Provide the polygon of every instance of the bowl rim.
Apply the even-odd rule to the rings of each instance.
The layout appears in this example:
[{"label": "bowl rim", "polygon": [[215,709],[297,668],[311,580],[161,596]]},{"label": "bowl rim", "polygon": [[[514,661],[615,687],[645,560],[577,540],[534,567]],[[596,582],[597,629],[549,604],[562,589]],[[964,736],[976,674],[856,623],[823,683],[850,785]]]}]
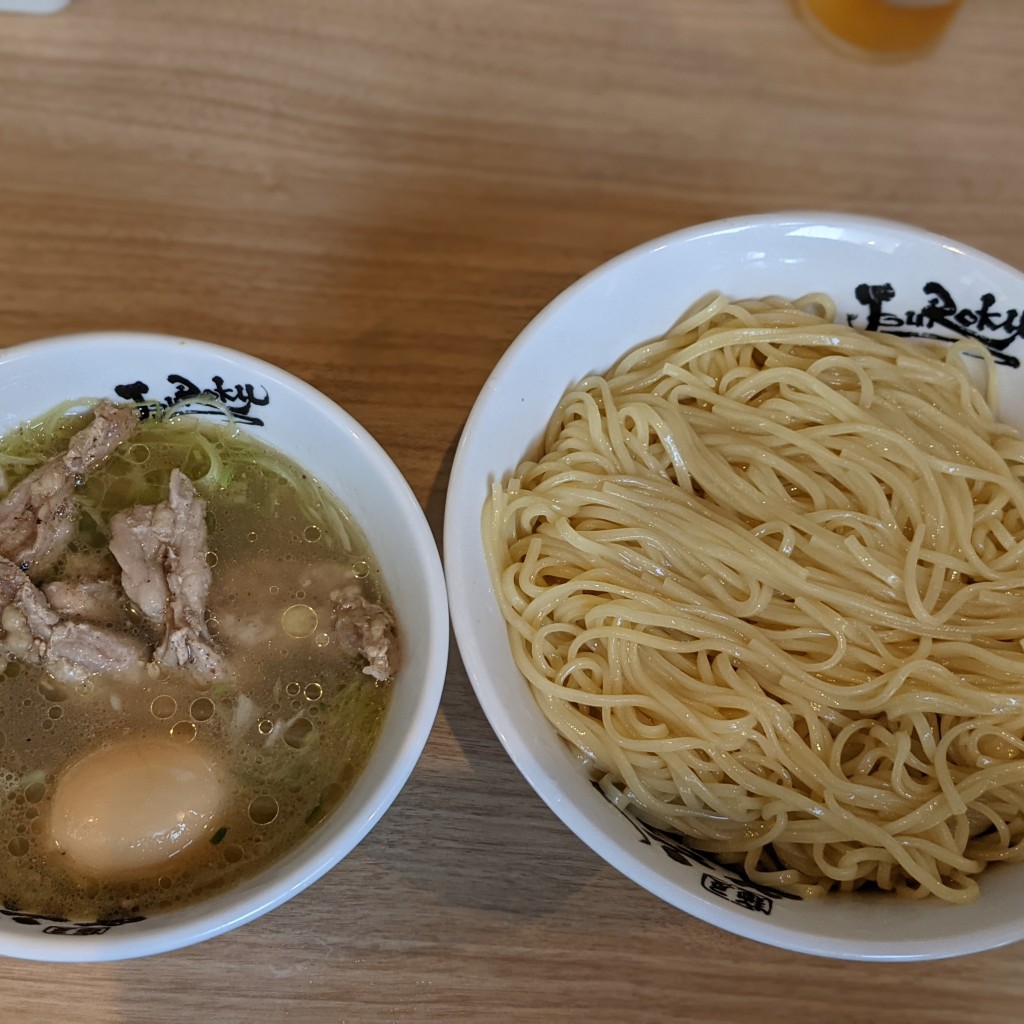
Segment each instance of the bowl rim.
[{"label": "bowl rim", "polygon": [[[280,906],[338,865],[380,820],[408,781],[427,743],[438,712],[447,670],[449,635],[447,594],[438,546],[424,512],[406,479],[385,449],[349,412],[310,384],[285,369],[248,353],[208,342],[163,333],[126,330],[97,330],[29,340],[0,350],[0,375],[17,360],[41,357],[51,359],[72,351],[80,359],[84,346],[113,353],[127,348],[128,355],[149,356],[188,352],[243,369],[248,368],[292,393],[297,401],[306,403],[364,450],[379,473],[389,501],[398,508],[412,545],[424,591],[429,594],[422,659],[408,721],[397,747],[399,753],[372,784],[360,801],[358,813],[332,833],[327,827],[331,817],[306,840],[237,885],[204,900],[147,918],[145,933],[122,927],[86,943],[77,937],[38,934],[26,928],[24,934],[0,932],[0,956],[50,962],[110,962],[159,954],[199,943],[244,925]],[[258,882],[265,872],[273,874],[276,866],[279,874],[263,883]],[[389,727],[386,717],[381,736]]]},{"label": "bowl rim", "polygon": [[[1024,938],[1024,925],[978,929],[954,946],[944,937],[904,940],[875,939],[823,936],[776,922],[753,920],[727,903],[711,903],[659,876],[630,849],[605,832],[548,771],[525,743],[516,742],[518,730],[487,669],[487,657],[474,628],[468,589],[461,586],[472,574],[470,553],[460,539],[459,506],[475,499],[480,481],[467,479],[468,451],[509,368],[538,333],[580,295],[618,273],[622,266],[666,248],[746,230],[824,225],[851,230],[884,232],[912,242],[940,246],[996,274],[1006,274],[1024,284],[1024,272],[1001,260],[943,234],[891,219],[850,213],[797,209],[722,218],[671,231],[635,245],[594,267],[552,298],[519,332],[494,367],[480,391],[462,431],[450,472],[443,536],[443,552],[453,631],[473,690],[491,726],[514,765],[545,804],[594,853],[632,881],[678,909],[739,936],[795,952],[840,959],[867,961],[916,961],[948,958],[993,949]],[[856,897],[832,893],[828,898],[834,904]]]}]

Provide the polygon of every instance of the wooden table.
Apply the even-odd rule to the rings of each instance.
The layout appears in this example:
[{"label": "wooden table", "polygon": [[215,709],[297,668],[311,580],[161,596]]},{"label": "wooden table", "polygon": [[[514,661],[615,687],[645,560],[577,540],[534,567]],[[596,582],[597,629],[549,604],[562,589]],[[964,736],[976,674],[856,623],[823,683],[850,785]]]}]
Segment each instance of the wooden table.
[{"label": "wooden table", "polygon": [[[1022,199],[1024,5],[1014,0],[968,0],[939,52],[910,64],[882,68],[838,56],[815,42],[780,0],[76,0],[53,18],[0,15],[0,345],[83,328],[142,328],[202,338],[265,357],[314,383],[371,429],[410,480],[439,538],[449,463],[463,422],[491,367],[530,317],[575,278],[618,251],[669,230],[720,216],[789,208],[843,209],[903,219],[956,237],[1024,266],[1024,203]],[[13,1022],[513,1021],[945,1021],[1018,1020],[1024,993],[1020,946],[935,964],[873,965],[822,961],[731,937],[660,902],[605,865],[556,820],[520,777],[488,727],[454,649],[440,715],[419,766],[387,817],[336,870],[288,904],[245,928],[188,950],[112,965],[56,967],[10,960],[0,962],[0,1021]]]}]

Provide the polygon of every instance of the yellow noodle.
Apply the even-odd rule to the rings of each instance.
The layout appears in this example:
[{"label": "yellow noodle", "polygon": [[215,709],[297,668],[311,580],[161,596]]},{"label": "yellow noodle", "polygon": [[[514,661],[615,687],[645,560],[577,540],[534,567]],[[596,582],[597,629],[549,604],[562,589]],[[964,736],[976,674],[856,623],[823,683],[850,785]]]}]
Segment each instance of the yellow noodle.
[{"label": "yellow noodle", "polygon": [[[485,548],[515,659],[545,714],[613,801],[745,870],[750,879],[804,895],[871,887],[910,897],[932,895],[961,904],[976,896],[978,875],[990,862],[1024,859],[1024,441],[993,415],[995,376],[990,356],[977,345],[907,342],[834,324],[835,305],[824,295],[733,302],[718,294],[690,308],[664,336],[631,350],[605,375],[591,375],[566,393],[546,429],[540,452],[491,489],[483,519]],[[966,364],[986,360],[986,391],[977,389]]]}]

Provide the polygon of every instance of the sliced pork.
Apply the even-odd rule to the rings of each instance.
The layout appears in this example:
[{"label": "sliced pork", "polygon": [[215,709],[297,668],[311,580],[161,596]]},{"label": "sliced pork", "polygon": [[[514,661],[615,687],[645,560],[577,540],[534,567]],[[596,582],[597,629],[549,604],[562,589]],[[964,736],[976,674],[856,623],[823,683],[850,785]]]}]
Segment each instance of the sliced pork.
[{"label": "sliced pork", "polygon": [[380,681],[390,678],[397,668],[397,642],[393,617],[383,607],[367,598],[358,579],[352,577],[345,585],[331,593],[333,613],[332,624],[335,637],[344,651],[352,656],[360,655],[367,663],[362,672]]},{"label": "sliced pork", "polygon": [[105,624],[126,623],[126,610],[123,592],[114,581],[99,579],[56,580],[43,585],[42,589],[52,609],[63,618],[84,622]]},{"label": "sliced pork", "polygon": [[107,400],[97,404],[93,420],[73,437],[66,453],[47,462],[10,491],[0,503],[0,555],[34,576],[52,564],[61,555],[75,531],[79,514],[72,496],[79,479],[104,461],[135,429],[139,420],[130,406],[117,406]]},{"label": "sliced pork", "polygon": [[149,649],[142,641],[89,623],[61,621],[52,628],[47,649],[45,667],[58,678],[65,681],[78,680],[94,673],[116,674],[119,679],[143,678]]},{"label": "sliced pork", "polygon": [[154,661],[165,666],[186,668],[205,678],[216,678],[224,673],[223,659],[214,646],[206,624],[206,609],[212,574],[206,560],[207,544],[205,505],[186,475],[175,469],[171,472],[168,501],[152,506],[137,506],[112,516],[110,548],[122,570],[121,583],[125,593],[147,619],[164,627],[164,638],[154,652]]},{"label": "sliced pork", "polygon": [[[227,649],[258,648],[269,653],[288,648],[291,643],[316,636],[330,640],[339,656],[367,663],[361,671],[379,680],[389,679],[397,668],[397,644],[394,621],[390,614],[368,595],[368,581],[357,577],[350,567],[340,562],[325,560],[309,565],[264,558],[219,569],[212,607],[218,623],[218,638]],[[290,630],[289,612],[299,611],[300,632]],[[236,606],[246,610],[234,612]]]},{"label": "sliced pork", "polygon": [[348,579],[348,571],[337,563],[325,560],[308,565],[274,558],[260,557],[246,560],[238,558],[218,568],[211,606],[218,624],[218,638],[229,648],[262,648],[269,652],[295,638],[285,630],[282,617],[287,608],[298,603],[312,609],[315,619],[310,632],[322,632],[327,629],[330,616],[330,593]]},{"label": "sliced pork", "polygon": [[124,678],[140,677],[148,658],[147,646],[140,640],[91,623],[65,621],[50,604],[44,592],[35,586],[25,572],[5,558],[0,558],[0,655],[42,667],[62,683],[76,683],[96,672],[116,672]]}]

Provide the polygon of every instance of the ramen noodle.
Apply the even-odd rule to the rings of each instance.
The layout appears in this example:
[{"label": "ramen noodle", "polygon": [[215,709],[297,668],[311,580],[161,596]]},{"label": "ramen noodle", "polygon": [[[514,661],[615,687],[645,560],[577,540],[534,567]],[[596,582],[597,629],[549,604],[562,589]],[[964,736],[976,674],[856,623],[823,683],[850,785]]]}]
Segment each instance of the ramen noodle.
[{"label": "ramen noodle", "polygon": [[738,302],[717,295],[691,308],[665,336],[633,349],[607,374],[589,376],[566,392],[547,426],[539,451],[493,488],[484,510],[484,544],[515,659],[544,713],[617,805],[742,869],[751,881],[803,896],[866,887],[963,903],[977,895],[977,876],[988,864],[1024,855],[1024,441],[993,415],[995,374],[989,354],[973,343],[912,343],[834,323],[835,305],[821,294],[789,302],[777,298]]}]

